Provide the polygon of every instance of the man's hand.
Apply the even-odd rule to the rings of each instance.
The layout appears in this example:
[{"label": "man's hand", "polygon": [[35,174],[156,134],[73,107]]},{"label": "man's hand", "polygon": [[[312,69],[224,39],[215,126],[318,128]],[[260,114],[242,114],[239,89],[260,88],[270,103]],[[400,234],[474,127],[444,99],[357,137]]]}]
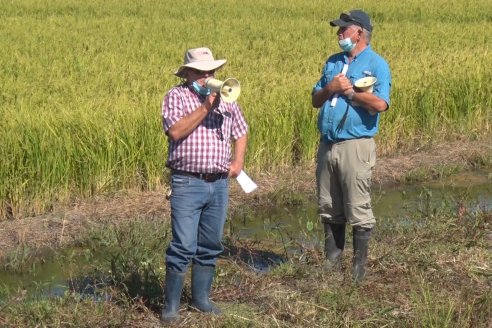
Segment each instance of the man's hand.
[{"label": "man's hand", "polygon": [[340,73],[335,76],[329,83],[325,85],[325,87],[312,95],[312,104],[314,108],[319,108],[329,99],[334,95],[339,94],[345,94],[346,91],[352,89],[352,85],[350,81],[344,74]]},{"label": "man's hand", "polygon": [[236,178],[240,173],[243,167],[243,164],[235,161],[233,161],[230,166],[229,170],[229,174],[228,174],[230,178]]},{"label": "man's hand", "polygon": [[203,103],[203,105],[207,110],[209,112],[213,109],[218,107],[220,102],[220,98],[219,94],[215,92],[211,92],[211,94],[206,97]]},{"label": "man's hand", "polygon": [[333,81],[334,85],[335,93],[340,93],[346,95],[352,92],[353,90],[353,86],[351,82],[346,76],[342,74],[339,74],[334,77]]}]

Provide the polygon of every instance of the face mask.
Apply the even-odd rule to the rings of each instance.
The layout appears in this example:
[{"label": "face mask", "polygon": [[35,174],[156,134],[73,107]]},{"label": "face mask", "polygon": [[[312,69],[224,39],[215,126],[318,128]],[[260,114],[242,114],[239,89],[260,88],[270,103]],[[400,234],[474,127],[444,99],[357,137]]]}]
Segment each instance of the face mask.
[{"label": "face mask", "polygon": [[[346,52],[350,52],[356,45],[358,43],[352,43],[351,36],[344,39],[338,41],[339,45],[342,50]],[[353,34],[352,35],[353,37]]]},{"label": "face mask", "polygon": [[195,81],[193,81],[192,84],[192,88],[198,93],[203,96],[208,96],[211,92],[211,90],[202,86],[198,83]]}]

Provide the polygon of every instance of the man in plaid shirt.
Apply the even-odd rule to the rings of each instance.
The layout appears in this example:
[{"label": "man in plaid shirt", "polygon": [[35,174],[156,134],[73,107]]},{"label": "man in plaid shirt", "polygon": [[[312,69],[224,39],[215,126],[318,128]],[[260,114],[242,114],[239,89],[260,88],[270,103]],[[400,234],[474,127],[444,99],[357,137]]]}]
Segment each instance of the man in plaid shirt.
[{"label": "man in plaid shirt", "polygon": [[[171,211],[172,239],[166,252],[165,304],[160,319],[168,323],[177,319],[184,279],[189,263],[192,262],[192,297],[191,306],[203,312],[220,313],[220,309],[210,302],[209,297],[217,259],[223,249],[221,241],[228,203],[229,177],[236,178],[243,168],[247,142],[247,134],[248,126],[238,104],[221,100],[220,95],[205,87],[206,78],[214,77],[215,71],[226,63],[226,60],[215,60],[209,48],[197,48],[186,51],[183,65],[178,70],[175,75],[183,79],[181,84],[174,87],[166,94],[162,106],[162,116],[163,128],[169,140],[167,167],[171,169]],[[230,143],[234,144],[234,155]]]}]

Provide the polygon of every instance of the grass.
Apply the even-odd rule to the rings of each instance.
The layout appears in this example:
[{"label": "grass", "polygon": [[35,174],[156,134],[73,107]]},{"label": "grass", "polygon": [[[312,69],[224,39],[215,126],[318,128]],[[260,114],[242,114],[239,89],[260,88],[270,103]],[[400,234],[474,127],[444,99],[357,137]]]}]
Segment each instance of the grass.
[{"label": "grass", "polygon": [[383,115],[378,142],[380,154],[419,148],[423,145],[457,138],[478,139],[490,133],[491,115],[491,52],[487,36],[491,34],[490,13],[492,9],[490,2],[474,0],[465,4],[459,1],[392,1],[382,4],[367,0],[327,6],[320,0],[302,3],[292,0],[274,3],[264,0],[203,1],[181,2],[147,0],[136,3],[129,1],[42,1],[0,2],[0,109],[0,218],[17,218],[50,211],[56,203],[128,189],[152,190],[165,183],[162,175],[167,147],[161,128],[159,107],[165,92],[179,80],[171,74],[181,63],[185,48],[207,45],[218,57],[230,60],[217,78],[236,77],[242,84],[242,93],[239,99],[250,125],[250,138],[246,166],[249,171],[266,171],[279,166],[291,166],[314,159],[317,144],[316,111],[311,108],[310,92],[328,55],[338,50],[333,31],[326,22],[348,8],[360,7],[371,13],[375,26],[373,47],[387,59],[393,73],[391,110]]},{"label": "grass", "polygon": [[[223,308],[224,315],[217,317],[188,310],[185,304],[190,301],[190,276],[186,279],[182,304],[181,319],[175,327],[440,327],[490,327],[492,312],[490,235],[492,230],[492,213],[478,205],[473,209],[464,209],[460,203],[432,202],[432,193],[426,193],[419,208],[407,217],[384,217],[379,220],[370,248],[367,279],[360,285],[353,285],[350,278],[351,256],[351,234],[348,234],[347,248],[343,258],[343,269],[339,272],[325,272],[322,268],[322,245],[308,246],[298,241],[314,237],[322,227],[317,225],[313,231],[303,227],[295,234],[271,232],[269,240],[258,241],[242,239],[228,233],[225,243],[228,250],[219,261],[212,293],[213,300]],[[134,219],[116,226],[102,226],[81,237],[78,244],[88,251],[89,269],[82,273],[96,281],[106,281],[99,289],[111,297],[94,302],[89,294],[67,291],[62,297],[47,298],[42,292],[0,289],[0,325],[4,327],[25,327],[35,325],[54,327],[140,327],[159,326],[158,316],[162,303],[162,284],[164,280],[163,252],[169,239],[169,222],[163,219]],[[273,252],[284,257],[283,244],[293,250],[287,260],[266,272],[251,270],[251,256]],[[70,262],[79,260],[64,258]]]}]

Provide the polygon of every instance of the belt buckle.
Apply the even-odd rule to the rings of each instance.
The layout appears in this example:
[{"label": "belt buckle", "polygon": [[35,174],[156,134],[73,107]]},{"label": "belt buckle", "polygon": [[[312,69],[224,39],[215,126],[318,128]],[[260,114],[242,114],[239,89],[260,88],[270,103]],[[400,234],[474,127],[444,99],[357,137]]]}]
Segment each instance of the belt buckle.
[{"label": "belt buckle", "polygon": [[213,174],[207,173],[202,173],[201,175],[200,173],[200,178],[205,181],[208,182],[213,182],[211,181],[213,178]]},{"label": "belt buckle", "polygon": [[205,178],[207,182],[214,182],[218,180],[223,178],[224,174],[222,173],[207,173]]}]

